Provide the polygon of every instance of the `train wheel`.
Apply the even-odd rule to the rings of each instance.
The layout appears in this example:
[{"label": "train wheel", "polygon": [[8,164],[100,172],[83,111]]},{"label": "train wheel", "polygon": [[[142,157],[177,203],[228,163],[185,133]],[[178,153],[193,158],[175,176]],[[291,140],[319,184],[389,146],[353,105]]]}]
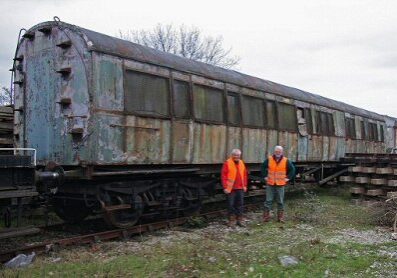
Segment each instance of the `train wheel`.
[{"label": "train wheel", "polygon": [[66,222],[71,223],[78,223],[84,220],[91,212],[86,206],[84,202],[84,201],[79,200],[58,198],[53,200],[53,206],[54,210],[59,217]]},{"label": "train wheel", "polygon": [[112,226],[120,228],[124,228],[134,226],[138,221],[143,213],[144,205],[141,197],[138,195],[134,198],[133,202],[129,202],[131,196],[112,196],[108,202],[103,208],[104,214],[104,218],[107,223]]},{"label": "train wheel", "polygon": [[202,204],[200,200],[194,196],[191,190],[187,188],[184,189],[183,202],[183,209],[184,207],[183,214],[185,216],[190,216],[195,214],[199,212],[201,208]]}]

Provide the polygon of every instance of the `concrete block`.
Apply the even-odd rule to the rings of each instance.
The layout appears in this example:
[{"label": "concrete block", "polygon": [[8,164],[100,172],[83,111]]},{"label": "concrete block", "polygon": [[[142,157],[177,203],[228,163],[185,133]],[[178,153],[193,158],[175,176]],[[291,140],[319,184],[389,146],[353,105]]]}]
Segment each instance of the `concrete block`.
[{"label": "concrete block", "polygon": [[376,167],[362,167],[362,173],[375,173],[376,169]]},{"label": "concrete block", "polygon": [[339,179],[340,182],[353,182],[355,181],[355,177],[351,176],[341,176]]},{"label": "concrete block", "polygon": [[364,194],[365,192],[365,188],[363,187],[351,187],[350,189],[350,193],[355,194]]},{"label": "concrete block", "polygon": [[390,186],[397,187],[397,180],[388,180],[388,186]]},{"label": "concrete block", "polygon": [[397,198],[397,191],[393,192],[388,192],[387,194],[387,198],[390,198],[388,199],[393,198]]},{"label": "concrete block", "polygon": [[352,168],[352,172],[362,172],[362,167],[360,166],[353,166]]},{"label": "concrete block", "polygon": [[387,168],[377,168],[376,170],[376,174],[393,174],[393,168],[389,167],[385,167]]},{"label": "concrete block", "polygon": [[355,183],[362,184],[366,184],[370,182],[370,178],[368,177],[356,177],[355,179]]},{"label": "concrete block", "polygon": [[383,190],[381,189],[369,189],[371,190],[367,190],[366,195],[371,196],[380,196],[385,194]]},{"label": "concrete block", "polygon": [[386,185],[387,183],[387,179],[375,178],[374,178],[370,180],[371,184],[376,185]]}]

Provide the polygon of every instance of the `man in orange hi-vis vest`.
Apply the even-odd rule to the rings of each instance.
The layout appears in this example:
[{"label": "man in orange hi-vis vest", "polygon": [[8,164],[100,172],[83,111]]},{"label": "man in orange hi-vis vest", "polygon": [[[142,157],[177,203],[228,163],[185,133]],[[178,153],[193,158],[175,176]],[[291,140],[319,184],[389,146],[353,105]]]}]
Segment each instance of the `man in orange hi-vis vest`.
[{"label": "man in orange hi-vis vest", "polygon": [[294,165],[290,162],[288,158],[283,156],[283,147],[279,146],[276,146],[273,155],[268,157],[263,163],[262,168],[262,175],[266,182],[266,200],[264,204],[264,210],[263,221],[266,222],[270,221],[270,210],[272,210],[273,201],[276,196],[278,206],[277,211],[277,216],[278,222],[284,223],[284,192],[285,186],[288,182],[294,178],[295,174],[295,169]]},{"label": "man in orange hi-vis vest", "polygon": [[244,194],[247,190],[248,179],[246,166],[241,158],[241,151],[238,149],[233,149],[230,157],[223,165],[221,175],[221,179],[224,192],[227,196],[228,202],[228,213],[229,217],[228,226],[230,227],[234,227],[237,220],[237,225],[244,227],[243,218],[243,214]]}]

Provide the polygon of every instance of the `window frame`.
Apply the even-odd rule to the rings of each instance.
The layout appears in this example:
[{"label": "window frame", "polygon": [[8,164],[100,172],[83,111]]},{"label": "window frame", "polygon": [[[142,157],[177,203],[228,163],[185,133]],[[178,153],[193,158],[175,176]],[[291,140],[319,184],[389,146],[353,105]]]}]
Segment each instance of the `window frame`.
[{"label": "window frame", "polygon": [[[357,140],[357,134],[355,124],[355,118],[354,116],[350,117],[346,117],[345,115],[345,137],[346,139]],[[351,136],[350,131],[348,133],[348,126],[347,122],[350,121],[354,124],[352,125],[353,129],[353,136]]]},{"label": "window frame", "polygon": [[[242,113],[242,103],[241,94],[238,94],[240,93],[234,91],[226,90],[226,98],[225,102],[226,102],[225,108],[226,106],[226,111],[224,111],[226,115],[226,123],[228,126],[239,127],[243,124]],[[236,97],[237,101],[239,122],[238,124],[232,123],[230,122],[229,115],[229,108],[228,99],[227,99],[229,95],[232,96]]]},{"label": "window frame", "polygon": [[[174,76],[171,80],[171,99],[172,113],[172,117],[178,120],[190,120],[194,118],[193,108],[193,104],[192,97],[193,99],[192,92],[191,80],[187,81],[182,79],[174,78]],[[175,102],[174,99],[174,83],[177,82],[183,82],[187,83],[188,87],[188,102],[189,116],[185,117],[176,116],[175,114],[174,107]]]},{"label": "window frame", "polygon": [[304,108],[305,117],[307,132],[309,134],[313,134],[314,131],[313,126],[312,112],[311,108]]},{"label": "window frame", "polygon": [[[264,101],[264,99],[260,97],[248,95],[246,94],[242,94],[241,97],[241,112],[242,116],[241,123],[243,127],[255,129],[266,129],[265,121],[264,120],[266,116]],[[245,114],[243,110],[243,103],[244,97],[256,99],[261,100],[261,104],[263,111],[263,118],[262,125],[260,126],[245,124]]]},{"label": "window frame", "polygon": [[[270,100],[264,99],[263,103],[264,105],[264,113],[265,115],[264,119],[265,129],[270,130],[278,130],[279,123],[278,118],[278,113],[277,104],[275,100]],[[274,127],[272,127],[269,125],[269,121],[267,119],[267,114],[268,110],[267,103],[271,103],[273,105],[275,112],[274,120],[275,119]]]},{"label": "window frame", "polygon": [[[278,129],[276,130],[281,131],[282,131],[294,133],[298,133],[298,131],[297,106],[294,104],[292,104],[284,102],[276,101],[277,111]],[[294,124],[295,128],[294,130],[286,129],[281,129],[280,126],[280,113],[282,112],[280,108],[280,104],[283,105],[288,105],[293,106],[294,110],[294,114],[295,122]]]},{"label": "window frame", "polygon": [[[227,125],[227,116],[225,112],[226,102],[225,95],[225,91],[224,89],[220,89],[217,87],[210,86],[204,84],[191,82],[191,95],[192,115],[192,119],[196,122],[200,123],[204,123],[218,125]],[[216,121],[204,119],[197,118],[196,113],[195,105],[194,86],[199,86],[216,90],[219,90],[222,94],[222,113],[223,121]]]},{"label": "window frame", "polygon": [[[148,118],[169,119],[173,118],[172,96],[172,90],[171,92],[172,86],[172,81],[169,75],[166,75],[158,74],[134,68],[127,67],[123,67],[123,82],[124,98],[123,102],[124,106],[123,113],[127,115],[131,115]],[[127,107],[126,103],[127,99],[126,92],[127,94],[127,72],[135,72],[144,75],[153,76],[165,79],[166,80],[168,84],[167,89],[168,87],[168,99],[167,103],[168,111],[168,115],[160,115],[155,113],[147,112],[127,111]]]},{"label": "window frame", "polygon": [[384,126],[383,124],[379,124],[380,128],[379,135],[380,135],[379,138],[379,142],[380,142],[384,143],[385,141]]}]

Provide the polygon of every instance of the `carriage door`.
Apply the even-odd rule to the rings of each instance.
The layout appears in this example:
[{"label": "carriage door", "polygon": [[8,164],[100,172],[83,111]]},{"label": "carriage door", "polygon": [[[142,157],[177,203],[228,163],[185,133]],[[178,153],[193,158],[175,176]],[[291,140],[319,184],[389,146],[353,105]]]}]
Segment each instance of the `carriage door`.
[{"label": "carriage door", "polygon": [[174,119],[172,122],[172,163],[180,163],[182,164],[189,163],[191,158],[191,145],[193,141],[193,124],[191,119],[191,115],[190,86],[188,80],[178,80],[174,79],[172,83],[173,111]]}]

